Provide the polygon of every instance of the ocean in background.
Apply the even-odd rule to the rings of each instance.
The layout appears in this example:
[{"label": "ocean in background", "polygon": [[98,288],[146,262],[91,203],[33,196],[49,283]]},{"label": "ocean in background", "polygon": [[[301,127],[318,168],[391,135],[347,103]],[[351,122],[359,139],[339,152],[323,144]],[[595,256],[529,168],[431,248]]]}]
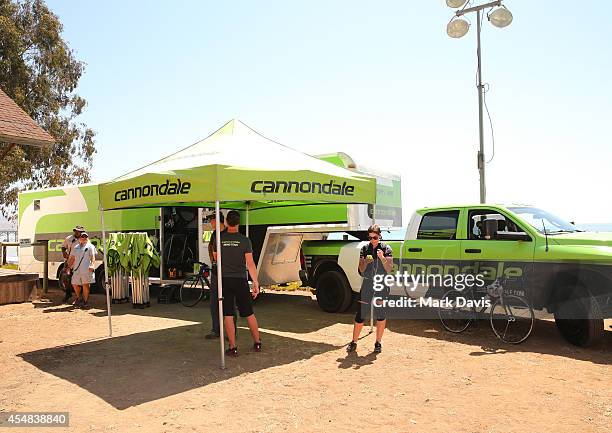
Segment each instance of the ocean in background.
[{"label": "ocean in background", "polygon": [[602,223],[598,224],[577,224],[578,227],[583,230],[597,232],[612,232],[612,224],[605,223]]},{"label": "ocean in background", "polygon": [[17,247],[7,247],[7,263],[17,263],[18,261],[17,251]]}]

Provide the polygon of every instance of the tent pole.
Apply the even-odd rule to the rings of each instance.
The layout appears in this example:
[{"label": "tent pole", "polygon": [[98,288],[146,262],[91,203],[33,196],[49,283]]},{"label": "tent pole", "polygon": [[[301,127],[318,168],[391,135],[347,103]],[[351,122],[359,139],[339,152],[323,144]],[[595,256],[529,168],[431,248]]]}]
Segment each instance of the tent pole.
[{"label": "tent pole", "polygon": [[246,204],[246,236],[249,237],[249,215],[250,201],[247,201]]},{"label": "tent pole", "polygon": [[[372,334],[374,329],[374,318],[373,320],[374,312],[374,307],[373,302],[371,302],[370,311],[370,329],[369,333]],[[376,224],[376,204],[373,204],[372,215],[372,224]]]},{"label": "tent pole", "polygon": [[100,208],[101,219],[103,250],[104,276],[104,285],[106,293],[107,313],[108,319],[109,333],[109,337],[112,337],[112,319],[110,294],[108,280],[108,278],[107,269],[108,271],[107,256],[106,233],[104,217],[104,209]]},{"label": "tent pole", "polygon": [[220,222],[220,207],[218,199],[215,204],[215,215],[216,221],[215,228],[216,236],[217,266],[217,283],[219,318],[220,341],[221,363],[221,369],[225,369],[225,343],[223,304],[223,295],[222,272],[221,242],[220,238],[221,234],[219,220]]},{"label": "tent pole", "polygon": [[160,223],[159,240],[160,262],[160,271],[159,275],[160,281],[160,286],[163,286],[163,282],[165,269],[164,260],[164,226],[163,213],[164,207],[159,208],[160,212],[159,219]]}]

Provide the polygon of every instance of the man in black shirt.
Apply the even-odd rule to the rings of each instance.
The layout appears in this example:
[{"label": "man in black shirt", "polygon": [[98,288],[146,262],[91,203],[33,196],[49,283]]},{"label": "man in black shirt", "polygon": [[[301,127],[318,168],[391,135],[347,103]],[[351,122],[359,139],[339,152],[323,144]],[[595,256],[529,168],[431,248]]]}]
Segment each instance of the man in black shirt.
[{"label": "man in black shirt", "polygon": [[[234,305],[237,305],[241,317],[246,318],[254,343],[253,349],[257,352],[261,351],[261,343],[257,320],[253,312],[252,301],[259,294],[259,287],[257,271],[253,258],[252,244],[249,238],[239,233],[240,214],[236,211],[231,211],[226,215],[227,229],[220,235],[223,294],[223,308],[225,329],[229,340],[229,347],[226,353],[231,356],[238,356],[235,338],[235,332],[233,319]],[[252,295],[250,291],[247,276],[247,269],[253,282]],[[213,247],[215,261],[217,258],[217,247],[216,242]]]},{"label": "man in black shirt", "polygon": [[[359,272],[363,276],[363,280],[360,292],[358,310],[355,319],[352,342],[347,346],[347,352],[351,353],[357,349],[357,342],[364,323],[364,318],[370,311],[372,299],[375,295],[373,287],[373,279],[375,275],[379,275],[383,276],[392,271],[393,265],[392,250],[390,246],[380,241],[381,239],[381,231],[378,225],[373,225],[368,228],[368,238],[370,242],[362,247],[360,252],[359,267]],[[376,341],[374,351],[379,354],[382,350],[381,342],[386,325],[386,320],[383,309],[375,306],[373,313],[377,315],[376,332]],[[389,290],[384,290],[375,296],[384,297]]]}]

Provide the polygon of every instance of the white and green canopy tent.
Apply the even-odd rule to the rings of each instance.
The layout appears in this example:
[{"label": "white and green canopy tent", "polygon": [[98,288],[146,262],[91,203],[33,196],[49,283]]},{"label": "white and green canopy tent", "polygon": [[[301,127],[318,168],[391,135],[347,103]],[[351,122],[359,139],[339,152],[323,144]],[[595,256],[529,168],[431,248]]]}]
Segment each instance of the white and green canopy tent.
[{"label": "white and green canopy tent", "polygon": [[[232,120],[205,139],[162,159],[99,186],[104,244],[106,246],[106,234],[104,228],[104,211],[131,208],[176,206],[215,207],[218,219],[221,205],[228,209],[245,209],[261,207],[294,205],[306,202],[329,203],[355,203],[374,204],[376,200],[376,179],[334,165],[268,139],[237,120]],[[223,368],[225,361],[222,304],[222,262],[218,224],[216,238],[218,257],[218,283],[221,339],[221,362]],[[109,289],[107,284],[107,302],[110,336],[112,331]],[[106,247],[103,255],[106,263]]]}]

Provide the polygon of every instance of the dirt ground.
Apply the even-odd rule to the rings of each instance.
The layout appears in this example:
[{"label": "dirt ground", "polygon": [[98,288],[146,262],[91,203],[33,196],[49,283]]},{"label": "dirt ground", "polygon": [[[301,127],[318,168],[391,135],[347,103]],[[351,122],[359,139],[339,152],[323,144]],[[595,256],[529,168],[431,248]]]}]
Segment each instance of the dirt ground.
[{"label": "dirt ground", "polygon": [[[248,352],[251,342],[243,320],[239,322],[239,357],[228,359],[226,371],[219,368],[219,342],[203,339],[211,326],[207,306],[203,302],[193,308],[152,303],[151,308],[136,311],[129,304],[113,305],[113,338],[106,338],[108,331],[104,296],[93,295],[94,309],[83,311],[59,304],[61,293],[52,290],[47,301],[0,307],[0,411],[69,411],[71,427],[48,429],[44,431],[105,432],[268,432],[285,431],[308,432],[600,432],[612,432],[612,329],[608,320],[604,342],[594,349],[579,349],[563,342],[551,321],[538,321],[533,336],[521,346],[499,344],[487,326],[480,326],[460,335],[448,334],[435,320],[390,321],[381,355],[372,354],[374,336],[362,338],[356,355],[347,356],[344,347],[350,338],[353,314],[324,314],[307,292],[268,293],[254,306],[262,329],[263,353]],[[41,430],[12,428],[11,432]]]}]

